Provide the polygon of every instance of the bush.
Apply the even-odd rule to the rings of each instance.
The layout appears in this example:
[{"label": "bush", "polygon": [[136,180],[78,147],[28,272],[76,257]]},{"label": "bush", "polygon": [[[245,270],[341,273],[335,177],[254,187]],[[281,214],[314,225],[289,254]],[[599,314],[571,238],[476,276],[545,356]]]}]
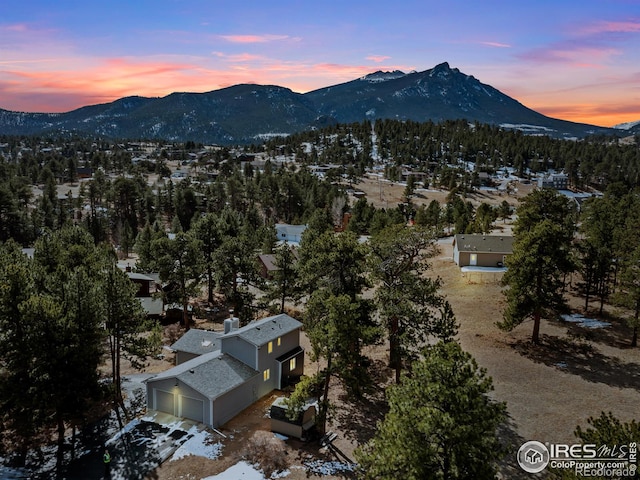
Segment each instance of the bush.
[{"label": "bush", "polygon": [[258,464],[263,471],[265,477],[269,478],[273,473],[281,471],[287,468],[288,464],[286,458],[287,455],[285,442],[277,438],[272,432],[262,431],[256,431],[248,443],[245,455],[247,460],[253,464]]}]

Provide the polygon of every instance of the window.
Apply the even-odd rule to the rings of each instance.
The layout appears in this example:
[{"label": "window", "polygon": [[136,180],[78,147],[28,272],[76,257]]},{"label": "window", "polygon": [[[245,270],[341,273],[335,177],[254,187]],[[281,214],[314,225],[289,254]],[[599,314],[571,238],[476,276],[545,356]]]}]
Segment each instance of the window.
[{"label": "window", "polygon": [[280,346],[281,344],[281,337],[278,337],[277,340],[277,346]]},{"label": "window", "polygon": [[271,340],[268,344],[268,353],[272,353],[273,349],[273,343]]},{"label": "window", "polygon": [[264,370],[263,375],[263,379],[264,381],[268,381],[270,378],[270,369],[266,369],[268,370]]},{"label": "window", "polygon": [[290,358],[289,365],[289,371],[291,371],[295,370],[296,366],[296,359],[295,357],[291,359]]}]

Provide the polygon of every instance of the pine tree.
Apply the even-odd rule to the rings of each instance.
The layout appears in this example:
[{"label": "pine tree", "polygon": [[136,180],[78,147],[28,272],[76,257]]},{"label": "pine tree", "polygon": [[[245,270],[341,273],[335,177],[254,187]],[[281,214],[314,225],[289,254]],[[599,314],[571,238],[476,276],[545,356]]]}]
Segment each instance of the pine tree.
[{"label": "pine tree", "polygon": [[533,343],[539,343],[540,322],[544,316],[554,314],[567,308],[563,293],[565,275],[573,269],[571,246],[575,228],[574,213],[565,197],[550,189],[542,189],[533,192],[524,198],[517,211],[518,218],[514,230],[513,254],[508,257],[507,262],[508,269],[503,278],[503,284],[507,287],[504,291],[507,303],[503,316],[503,321],[498,323],[499,327],[505,330],[511,330],[528,318],[532,318],[534,322],[532,337]]},{"label": "pine tree", "polygon": [[389,338],[390,348],[390,365],[396,371],[396,382],[400,381],[401,371],[416,358],[420,347],[431,336],[445,338],[455,333],[455,328],[443,328],[447,322],[441,322],[446,313],[450,312],[445,307],[446,302],[438,292],[441,280],[428,278],[425,273],[429,270],[428,260],[438,252],[432,231],[415,227],[409,228],[402,225],[396,225],[384,229],[371,239],[371,255],[369,260],[372,276],[380,282],[375,294],[375,300],[381,320]]},{"label": "pine tree", "polygon": [[378,427],[377,433],[368,443],[356,450],[356,456],[364,479],[393,480],[400,478],[404,480],[459,479],[478,480],[495,478],[497,461],[503,454],[496,432],[497,428],[505,418],[506,406],[493,400],[488,396],[493,389],[491,380],[470,355],[462,350],[458,342],[440,342],[424,350],[424,360],[414,363],[411,373],[403,375],[401,383],[390,387],[387,392],[389,411]]}]

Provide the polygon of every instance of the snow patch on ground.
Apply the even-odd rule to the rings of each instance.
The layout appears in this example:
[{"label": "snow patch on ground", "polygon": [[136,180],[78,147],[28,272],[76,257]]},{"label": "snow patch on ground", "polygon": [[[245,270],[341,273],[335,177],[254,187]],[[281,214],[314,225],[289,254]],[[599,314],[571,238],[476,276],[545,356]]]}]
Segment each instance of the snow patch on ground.
[{"label": "snow patch on ground", "polygon": [[240,479],[245,480],[265,480],[264,475],[247,462],[241,461],[218,475],[211,476],[201,479],[204,480],[236,480]]},{"label": "snow patch on ground", "polygon": [[611,323],[585,317],[581,314],[575,313],[576,314],[561,315],[562,320],[567,321],[565,322],[575,323],[582,327],[594,329],[599,328],[603,328],[610,327]]},{"label": "snow patch on ground", "polygon": [[308,473],[319,475],[335,475],[346,472],[354,472],[354,465],[336,461],[311,460],[304,463]]},{"label": "snow patch on ground", "polygon": [[221,455],[223,444],[219,442],[214,443],[211,435],[205,431],[199,431],[195,425],[187,433],[191,437],[176,450],[170,460],[173,461],[178,460],[191,455],[203,457],[211,459],[216,459]]}]

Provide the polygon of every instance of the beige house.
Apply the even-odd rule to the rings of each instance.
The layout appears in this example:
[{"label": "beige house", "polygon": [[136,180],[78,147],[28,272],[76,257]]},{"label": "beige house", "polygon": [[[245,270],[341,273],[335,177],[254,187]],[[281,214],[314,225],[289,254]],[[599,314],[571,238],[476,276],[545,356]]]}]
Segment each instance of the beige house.
[{"label": "beige house", "polygon": [[513,253],[513,236],[507,236],[479,235],[473,234],[459,234],[454,236],[453,245],[453,257],[456,264],[460,267],[474,266],[481,267],[491,267],[500,268],[505,266],[507,256]]}]

